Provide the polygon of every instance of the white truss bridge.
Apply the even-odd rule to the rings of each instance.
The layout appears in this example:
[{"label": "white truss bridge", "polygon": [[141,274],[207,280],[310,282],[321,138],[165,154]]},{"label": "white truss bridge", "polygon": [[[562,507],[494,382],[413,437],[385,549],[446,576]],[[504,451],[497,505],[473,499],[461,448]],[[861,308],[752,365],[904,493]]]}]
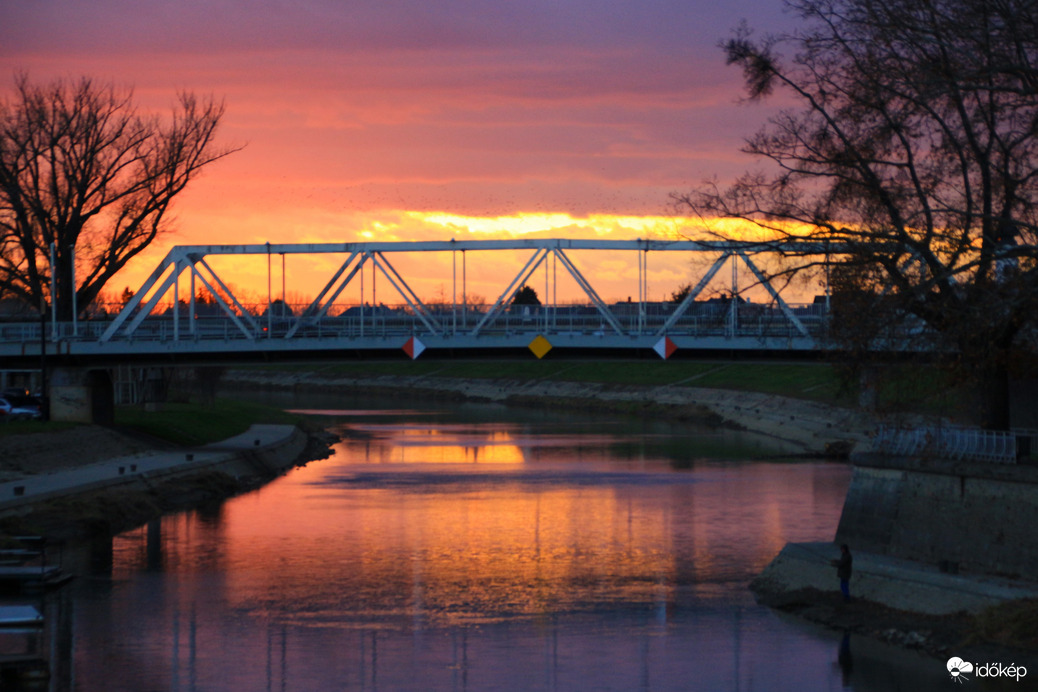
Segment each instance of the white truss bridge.
[{"label": "white truss bridge", "polygon": [[[834,249],[820,244],[792,241],[770,244],[712,241],[517,239],[512,240],[179,246],[172,248],[117,315],[65,323],[0,323],[0,356],[38,358],[42,343],[49,354],[90,362],[133,357],[148,359],[255,357],[315,353],[364,355],[399,350],[414,337],[427,349],[461,351],[524,349],[541,336],[555,349],[646,351],[669,339],[669,349],[809,352],[824,348],[828,301],[807,305],[788,304],[760,268],[760,258],[769,254],[828,254]],[[266,256],[269,286],[271,260],[289,255],[336,255],[343,260],[311,303],[291,306],[269,298],[262,305],[248,304],[233,294],[234,276],[220,276],[209,263],[214,256]],[[604,301],[574,260],[574,251],[623,251],[637,264],[638,295],[618,304]],[[478,252],[483,263],[487,251],[520,253],[525,262],[492,303],[476,306],[469,302],[467,272],[470,253]],[[681,302],[648,301],[648,260],[653,253],[686,253],[702,273]],[[422,300],[396,266],[398,257],[422,253],[451,253],[450,295],[434,303]],[[560,274],[574,281],[586,298],[585,304],[556,304],[553,298]],[[739,298],[739,278],[764,288],[771,300],[752,304]],[[732,279],[723,296],[707,299],[705,290],[726,263]],[[388,290],[397,302],[388,304],[364,298],[365,270],[373,286],[376,278],[381,282],[380,300]],[[535,287],[543,305],[515,305],[512,298],[522,286]],[[345,306],[340,297],[349,286],[362,297],[357,303]],[[202,290],[215,300],[201,304],[196,298]]]}]

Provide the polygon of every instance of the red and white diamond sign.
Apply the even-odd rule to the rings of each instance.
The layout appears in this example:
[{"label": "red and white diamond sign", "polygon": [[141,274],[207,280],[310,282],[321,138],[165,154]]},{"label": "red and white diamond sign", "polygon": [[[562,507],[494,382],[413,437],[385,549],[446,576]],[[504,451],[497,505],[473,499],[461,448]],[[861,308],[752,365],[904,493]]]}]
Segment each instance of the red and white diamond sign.
[{"label": "red and white diamond sign", "polygon": [[666,360],[677,350],[677,347],[669,337],[662,337],[655,345],[653,349],[660,357]]},{"label": "red and white diamond sign", "polygon": [[416,337],[412,337],[406,342],[402,348],[412,360],[416,359],[426,348],[424,344]]}]

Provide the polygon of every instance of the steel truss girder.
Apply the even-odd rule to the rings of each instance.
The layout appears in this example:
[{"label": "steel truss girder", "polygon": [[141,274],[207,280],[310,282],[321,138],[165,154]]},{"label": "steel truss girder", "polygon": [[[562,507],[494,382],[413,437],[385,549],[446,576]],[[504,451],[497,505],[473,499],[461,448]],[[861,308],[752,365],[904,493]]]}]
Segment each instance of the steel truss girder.
[{"label": "steel truss girder", "polygon": [[555,248],[553,251],[556,257],[562,261],[564,267],[578,283],[604,318],[613,328],[619,334],[624,334],[623,329],[616,318],[595,291],[592,286],[560,248]]},{"label": "steel truss girder", "polygon": [[477,324],[470,334],[476,337],[485,325],[495,319],[507,299],[526,283],[532,274],[548,256],[549,249],[545,248],[537,248],[535,252],[520,271],[512,280],[491,308]]},{"label": "steel truss girder", "polygon": [[322,254],[329,253],[338,254],[378,252],[433,252],[495,250],[550,249],[558,247],[567,250],[638,250],[658,252],[667,251],[735,251],[741,249],[748,253],[771,252],[805,255],[836,255],[849,251],[845,245],[807,240],[788,239],[766,242],[745,241],[637,240],[610,240],[582,239],[516,238],[501,240],[357,242],[337,243],[311,243],[179,246],[173,249],[201,256],[212,255]]},{"label": "steel truss girder", "polygon": [[[315,322],[325,315],[330,307],[366,263],[370,261],[373,267],[379,270],[433,335],[441,334],[444,328],[429,309],[420,299],[399,272],[381,252],[375,251],[361,253],[354,251],[344,262],[314,300],[302,313],[285,335],[286,339],[293,337],[306,321]],[[322,304],[324,297],[358,255],[360,259],[327,300]]]},{"label": "steel truss girder", "polygon": [[143,321],[154,312],[172,288],[174,296],[173,325],[174,338],[179,340],[179,277],[186,269],[191,277],[190,317],[195,315],[194,281],[197,277],[241,333],[252,341],[263,333],[253,315],[246,309],[204,259],[209,255],[348,254],[347,258],[313,301],[292,323],[283,338],[292,339],[304,324],[318,322],[368,261],[386,278],[432,335],[444,335],[447,331],[434,314],[419,298],[385,255],[394,252],[432,252],[492,250],[533,250],[533,254],[489,310],[469,333],[474,337],[500,316],[508,300],[551,255],[556,259],[576,282],[614,332],[625,335],[623,326],[568,255],[567,250],[636,250],[644,253],[639,259],[639,315],[644,316],[644,276],[647,272],[647,252],[720,252],[718,258],[656,334],[663,335],[678,322],[729,257],[741,259],[771,296],[783,314],[801,335],[807,336],[809,332],[751,259],[750,254],[766,252],[831,255],[846,251],[841,245],[792,239],[766,243],[743,241],[670,241],[648,240],[620,241],[573,239],[537,239],[496,240],[228,245],[176,246],[170,251],[99,338],[103,344],[118,336],[130,338]]},{"label": "steel truss girder", "polygon": [[[178,297],[179,278],[185,269],[189,270],[192,281],[196,278],[200,281],[217,303],[247,339],[252,340],[260,333],[260,328],[250,313],[238,300],[202,256],[196,256],[182,247],[172,249],[98,340],[104,343],[110,341],[119,331],[125,322],[129,319],[123,335],[130,337],[141,323],[157,308],[161,300],[171,288],[175,291],[172,311],[175,340],[179,338],[180,304]],[[190,316],[195,314],[195,297],[192,291],[190,298]],[[201,265],[209,274],[212,282],[203,275],[196,265]],[[238,312],[231,308],[222,295],[228,295]],[[164,274],[166,279],[152,292],[153,287]],[[172,271],[165,273],[172,266]],[[220,289],[214,288],[213,283]]]},{"label": "steel truss girder", "polygon": [[307,319],[314,321],[318,320],[326,314],[328,309],[334,302],[360,269],[367,257],[362,258],[323,305],[321,303],[324,297],[353,261],[358,256],[359,252],[352,252],[348,258],[339,268],[314,300],[301,314],[296,322],[286,334],[285,338],[292,338]]},{"label": "steel truss girder", "polygon": [[788,305],[761,272],[744,251],[738,250],[736,253],[770,294],[784,315],[803,336],[810,336],[809,332],[800,320],[792,311]]},{"label": "steel truss girder", "polygon": [[[260,333],[260,328],[251,315],[238,300],[207,263],[204,258],[199,258],[198,262],[206,269],[223,292],[230,297],[241,316],[247,320],[252,328],[252,332],[245,326],[228,304],[197,269],[193,264],[192,268],[193,275],[197,277],[226,313],[247,338],[251,340]],[[176,308],[175,315],[180,309]],[[194,295],[191,300],[194,301]]]},{"label": "steel truss girder", "polygon": [[683,300],[664,324],[657,332],[657,336],[661,336],[671,329],[684,314],[702,291],[710,282],[732,253],[729,251],[722,253],[707,272]]},{"label": "steel truss girder", "polygon": [[404,299],[415,313],[423,322],[431,334],[437,335],[442,331],[442,327],[430,311],[421,301],[398,272],[388,261],[380,251],[371,253],[372,264],[378,268]]}]

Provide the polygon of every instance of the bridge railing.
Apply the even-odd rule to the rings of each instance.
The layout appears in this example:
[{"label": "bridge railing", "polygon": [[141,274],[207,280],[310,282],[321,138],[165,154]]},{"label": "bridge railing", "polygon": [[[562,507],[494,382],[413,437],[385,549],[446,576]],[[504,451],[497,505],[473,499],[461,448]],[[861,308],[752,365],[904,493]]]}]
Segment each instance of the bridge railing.
[{"label": "bridge railing", "polygon": [[[245,334],[227,314],[200,311],[192,317],[183,305],[176,316],[171,307],[145,317],[129,335],[119,335],[116,340],[125,342],[272,339],[324,339],[422,335],[430,334],[429,326],[408,305],[344,306],[333,313],[318,317],[300,316],[306,305],[279,306],[268,316],[268,304],[243,306],[258,330]],[[761,304],[740,304],[734,313],[725,302],[705,302],[695,304],[667,326],[666,334],[694,336],[797,337],[801,334],[779,309]],[[519,305],[498,311],[479,331],[482,336],[522,333],[611,335],[616,329],[593,304],[551,306]],[[99,341],[112,320],[108,316],[69,322],[0,322],[0,343],[39,343],[41,327],[46,341]],[[619,304],[610,305],[613,318],[626,335],[657,335],[671,319],[675,307],[672,303]],[[490,305],[437,305],[426,311],[443,337],[468,335],[491,309]],[[822,306],[810,304],[792,306],[800,321],[815,337],[825,333],[826,315]]]}]

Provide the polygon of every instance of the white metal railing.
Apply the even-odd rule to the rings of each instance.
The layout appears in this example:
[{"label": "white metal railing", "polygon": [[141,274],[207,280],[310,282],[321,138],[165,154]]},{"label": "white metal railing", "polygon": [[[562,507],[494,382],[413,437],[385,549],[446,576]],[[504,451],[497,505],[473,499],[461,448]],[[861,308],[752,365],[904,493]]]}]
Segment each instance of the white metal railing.
[{"label": "white metal railing", "polygon": [[975,428],[947,426],[912,428],[899,428],[881,425],[872,441],[872,450],[880,453],[898,456],[936,457],[959,461],[978,461],[996,463],[1016,463],[1017,457],[1016,432],[992,431]]},{"label": "white metal railing", "polygon": [[[121,337],[129,342],[153,342],[264,339],[326,339],[425,334],[428,328],[408,305],[343,305],[316,317],[301,316],[306,305],[290,305],[280,314],[267,318],[267,304],[242,306],[261,329],[254,334],[245,334],[223,313],[212,308],[189,317],[183,306],[176,317],[172,308],[159,309],[142,319],[133,331]],[[763,304],[742,304],[742,316],[733,329],[731,312],[725,304],[706,303],[689,306],[679,318],[671,321],[675,303],[645,303],[639,315],[625,302],[607,306],[626,335],[653,335],[669,320],[668,334],[693,336],[720,335],[752,337],[793,337],[801,334],[777,307]],[[506,333],[585,334],[609,333],[612,329],[592,303],[553,306],[514,306],[496,311],[481,329],[485,335]],[[0,323],[0,344],[38,344],[41,328],[46,342],[98,342],[112,323],[111,316],[68,322],[41,322]],[[438,320],[444,336],[464,336],[491,311],[491,305],[469,305],[465,307],[430,305],[425,313]],[[801,323],[813,337],[823,335],[827,317],[817,304],[790,304],[789,309],[800,317]]]}]

